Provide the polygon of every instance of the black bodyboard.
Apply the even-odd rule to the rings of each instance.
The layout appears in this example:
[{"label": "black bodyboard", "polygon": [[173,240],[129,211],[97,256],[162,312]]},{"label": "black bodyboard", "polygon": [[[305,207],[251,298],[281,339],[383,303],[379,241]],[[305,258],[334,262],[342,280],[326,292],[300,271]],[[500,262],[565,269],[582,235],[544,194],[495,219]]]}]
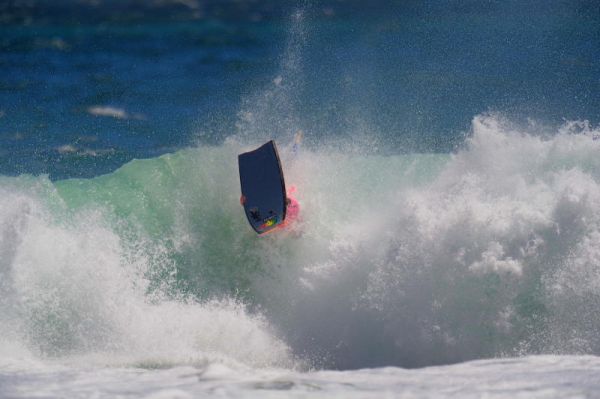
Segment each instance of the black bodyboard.
[{"label": "black bodyboard", "polygon": [[241,200],[248,220],[253,229],[259,234],[267,233],[285,220],[286,206],[286,192],[284,178],[278,153],[275,143],[271,140],[254,151],[243,153],[238,156],[238,161],[242,196]]}]

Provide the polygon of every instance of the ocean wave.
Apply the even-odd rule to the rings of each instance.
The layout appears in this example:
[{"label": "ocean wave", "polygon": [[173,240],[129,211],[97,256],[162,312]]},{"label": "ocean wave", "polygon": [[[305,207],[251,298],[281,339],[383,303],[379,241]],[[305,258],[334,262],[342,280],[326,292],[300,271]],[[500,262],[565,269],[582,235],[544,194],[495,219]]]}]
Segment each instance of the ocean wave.
[{"label": "ocean wave", "polygon": [[598,129],[585,122],[568,122],[553,132],[531,126],[524,128],[497,114],[476,116],[464,147],[452,154],[373,155],[324,146],[306,148],[296,156],[284,144],[279,147],[288,184],[296,186],[302,214],[294,232],[257,237],[247,225],[240,205],[236,155],[258,144],[230,140],[221,146],[192,148],[152,159],[132,161],[113,173],[91,179],[74,179],[54,182],[34,177],[1,178],[3,204],[0,222],[3,296],[0,318],[15,338],[40,356],[71,356],[108,351],[133,354],[132,358],[143,359],[142,353],[154,353],[167,364],[185,363],[185,352],[196,360],[208,354],[250,364],[291,366],[296,356],[315,366],[354,368],[385,365],[420,366],[488,357],[545,353],[600,354],[600,319],[597,314],[600,279],[600,170]]}]

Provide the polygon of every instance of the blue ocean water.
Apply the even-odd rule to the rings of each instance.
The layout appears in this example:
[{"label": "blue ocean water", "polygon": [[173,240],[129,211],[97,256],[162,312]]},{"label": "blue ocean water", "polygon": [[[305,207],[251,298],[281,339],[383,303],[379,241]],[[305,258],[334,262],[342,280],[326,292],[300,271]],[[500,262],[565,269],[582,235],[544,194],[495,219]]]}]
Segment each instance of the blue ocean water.
[{"label": "blue ocean water", "polygon": [[[245,3],[193,2],[186,7],[178,3],[160,2],[153,6],[140,2],[36,2],[9,2],[2,10],[0,127],[3,150],[0,169],[3,174],[48,173],[52,178],[89,177],[109,172],[132,159],[151,157],[198,144],[217,144],[240,131],[236,128],[244,102],[263,92],[282,71],[289,91],[284,104],[273,104],[269,119],[292,120],[295,128],[306,130],[308,140],[318,145],[323,137],[339,136],[347,140],[359,129],[382,141],[380,152],[448,152],[460,145],[474,115],[489,111],[503,112],[516,120],[531,118],[554,127],[565,120],[587,120],[598,124],[600,106],[598,4],[589,1],[381,2],[371,2],[368,6],[352,1],[297,4],[290,2]],[[272,122],[263,126],[272,137],[285,136],[284,128]],[[292,33],[293,14],[300,10],[306,15]],[[93,107],[119,110],[104,117],[93,113]],[[295,54],[285,56],[290,42]],[[282,65],[294,58],[295,65]]]},{"label": "blue ocean water", "polygon": [[[600,68],[600,7],[596,1],[293,1],[133,0],[14,0],[0,5],[0,397],[159,397],[232,396],[255,397],[593,397],[598,390],[600,345]],[[237,155],[270,139],[277,140],[287,184],[296,186],[301,218],[287,231],[259,238],[249,227],[239,203]],[[301,129],[305,138],[299,154],[292,151],[292,137]]]}]

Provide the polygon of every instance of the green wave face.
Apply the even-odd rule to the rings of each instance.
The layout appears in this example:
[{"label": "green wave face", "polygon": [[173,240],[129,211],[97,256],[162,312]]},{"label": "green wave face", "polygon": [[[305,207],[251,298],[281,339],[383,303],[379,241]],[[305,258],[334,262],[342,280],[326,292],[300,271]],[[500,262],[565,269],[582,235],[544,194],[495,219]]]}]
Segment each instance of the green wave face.
[{"label": "green wave face", "polygon": [[[152,159],[132,161],[113,173],[90,179],[74,179],[55,182],[57,193],[71,212],[86,209],[101,209],[112,226],[122,239],[134,243],[143,239],[152,245],[164,248],[158,269],[168,267],[156,275],[156,279],[163,280],[166,273],[175,273],[176,281],[171,293],[190,294],[202,299],[215,296],[237,296],[252,303],[257,293],[252,292],[252,279],[258,275],[271,274],[273,265],[283,267],[296,259],[290,259],[290,251],[299,250],[303,247],[293,233],[259,237],[249,229],[239,202],[239,178],[237,168],[237,154],[245,149],[236,145],[190,149]],[[302,235],[317,242],[324,237],[331,237],[337,225],[352,219],[351,215],[358,215],[375,200],[383,200],[400,183],[405,184],[434,175],[447,156],[435,156],[375,157],[371,159],[356,156],[313,154],[306,153],[303,166],[298,159],[292,161],[286,171],[288,185],[296,186],[304,207],[303,212]],[[347,172],[339,165],[348,165]]]},{"label": "green wave face", "polygon": [[[237,173],[236,156],[233,148],[203,148],[187,150],[153,159],[133,161],[111,174],[87,180],[69,180],[57,182],[57,190],[70,209],[82,209],[90,207],[98,207],[104,210],[115,229],[125,240],[136,241],[141,235],[153,245],[159,245],[164,248],[167,263],[176,269],[176,290],[204,297],[208,294],[219,294],[227,295],[230,290],[247,290],[247,284],[242,276],[248,272],[239,267],[247,262],[245,248],[249,246],[248,236],[239,233],[245,231],[243,215],[238,206],[239,193]],[[165,276],[160,273],[155,277],[161,279]]]}]

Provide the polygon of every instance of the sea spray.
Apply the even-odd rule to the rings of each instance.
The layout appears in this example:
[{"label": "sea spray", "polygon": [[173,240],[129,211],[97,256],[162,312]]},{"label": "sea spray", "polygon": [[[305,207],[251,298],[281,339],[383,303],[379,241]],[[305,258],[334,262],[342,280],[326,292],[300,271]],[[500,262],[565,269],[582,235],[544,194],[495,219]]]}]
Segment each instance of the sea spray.
[{"label": "sea spray", "polygon": [[[386,176],[387,189],[377,185],[378,173],[368,174],[352,194],[340,178],[340,171],[362,171],[356,157],[344,164],[337,163],[335,170],[321,167],[316,180],[328,179],[332,199],[322,209],[345,208],[351,202],[355,211],[327,239],[328,253],[322,260],[307,264],[302,279],[309,292],[296,298],[299,310],[288,321],[297,340],[292,346],[319,353],[328,352],[330,364],[344,368],[391,364],[410,366],[462,361],[473,358],[538,353],[599,353],[599,345],[596,288],[600,279],[598,258],[600,209],[598,142],[592,139],[597,132],[592,129],[574,132],[570,123],[553,135],[526,133],[499,115],[482,115],[474,118],[472,132],[463,149],[450,156],[440,172],[425,185],[404,184],[398,176],[422,168],[395,169],[396,177]],[[335,222],[325,217],[325,209],[312,216],[321,230]],[[385,172],[394,164],[388,160],[378,160],[379,169]],[[372,184],[376,186],[377,200],[369,195]]]},{"label": "sea spray", "polygon": [[[249,364],[292,365],[290,351],[315,365],[346,368],[388,365],[419,366],[494,356],[546,353],[600,353],[597,310],[600,198],[597,130],[584,124],[568,124],[553,134],[522,129],[500,115],[481,115],[474,118],[472,130],[464,147],[453,154],[367,155],[335,148],[305,149],[284,169],[289,183],[296,185],[303,212],[293,231],[259,238],[247,225],[239,201],[239,185],[234,156],[254,145],[229,141],[222,146],[193,148],[157,158],[132,162],[111,174],[92,179],[51,182],[43,177],[3,178],[1,319],[6,335],[40,357],[83,357],[98,353],[119,353],[135,362],[188,363],[213,355]],[[289,159],[288,147],[282,146],[282,159]]]},{"label": "sea spray", "polygon": [[286,142],[290,142],[297,130],[301,129],[306,116],[301,113],[300,95],[305,81],[305,76],[303,54],[305,50],[309,34],[306,17],[307,12],[306,8],[301,8],[292,13],[284,47],[278,61],[279,66],[277,75],[261,89],[247,94],[243,99],[241,109],[238,113],[235,140],[242,142],[266,141],[275,137],[279,138]]},{"label": "sea spray", "polygon": [[173,263],[164,253],[170,249],[141,229],[132,235],[133,226],[143,229],[134,216],[129,220],[114,213],[116,209],[92,197],[85,205],[68,206],[64,196],[68,191],[59,191],[44,177],[4,178],[0,225],[2,236],[2,300],[0,307],[3,357],[16,356],[14,348],[24,348],[17,355],[35,358],[107,364],[138,365],[149,367],[204,363],[216,360],[255,367],[278,366],[294,366],[286,345],[277,338],[264,318],[257,312],[249,314],[244,305],[234,299],[200,301],[182,292],[177,296],[161,289],[172,280],[153,282],[152,278],[164,279],[164,275],[158,275],[151,270],[159,266],[172,271]]}]

